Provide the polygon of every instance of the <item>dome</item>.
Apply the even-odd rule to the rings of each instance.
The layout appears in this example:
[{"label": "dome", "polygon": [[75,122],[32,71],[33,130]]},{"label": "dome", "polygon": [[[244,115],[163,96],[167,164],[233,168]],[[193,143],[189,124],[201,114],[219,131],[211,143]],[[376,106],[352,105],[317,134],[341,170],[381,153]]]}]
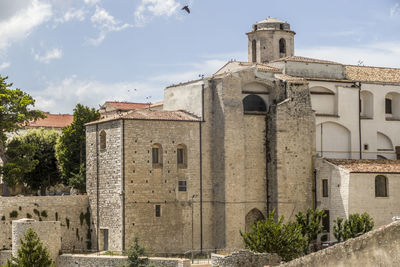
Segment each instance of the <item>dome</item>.
[{"label": "dome", "polygon": [[287,23],[287,22],[274,18],[270,17],[266,19],[261,21],[260,21],[253,25],[253,31],[262,30],[281,30],[290,31],[290,24]]},{"label": "dome", "polygon": [[270,17],[266,19],[258,22],[255,24],[268,23],[287,23],[283,21],[272,17]]}]

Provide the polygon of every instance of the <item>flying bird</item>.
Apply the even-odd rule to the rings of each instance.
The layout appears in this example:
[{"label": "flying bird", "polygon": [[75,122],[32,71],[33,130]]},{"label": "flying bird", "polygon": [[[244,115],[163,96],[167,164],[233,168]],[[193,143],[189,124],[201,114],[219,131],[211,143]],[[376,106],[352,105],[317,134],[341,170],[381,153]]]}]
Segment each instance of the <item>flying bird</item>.
[{"label": "flying bird", "polygon": [[190,10],[187,4],[186,6],[185,4],[184,8],[183,6],[181,10],[185,10],[188,14],[190,14]]}]

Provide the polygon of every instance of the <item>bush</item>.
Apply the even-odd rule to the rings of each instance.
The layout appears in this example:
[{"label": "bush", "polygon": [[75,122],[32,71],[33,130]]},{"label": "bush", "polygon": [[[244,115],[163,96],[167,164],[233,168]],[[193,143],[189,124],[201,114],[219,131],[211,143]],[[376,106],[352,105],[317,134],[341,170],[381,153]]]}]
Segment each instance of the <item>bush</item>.
[{"label": "bush", "polygon": [[278,221],[274,221],[275,211],[268,214],[268,219],[259,221],[252,226],[251,230],[247,233],[240,232],[244,242],[245,247],[255,252],[264,253],[264,252],[271,253],[276,253],[285,261],[289,261],[295,258],[302,256],[308,247],[307,239],[302,233],[302,228],[297,222],[290,222],[286,224],[282,223],[284,219],[283,215]]},{"label": "bush", "polygon": [[[308,253],[308,249],[311,243],[315,242],[319,234],[323,232],[323,227],[321,223],[322,219],[327,216],[326,215],[324,211],[324,210],[313,209],[309,208],[306,212],[306,213],[299,212],[296,216],[296,222],[300,225],[302,229],[302,233],[307,239],[308,244],[306,253]],[[316,249],[314,246],[313,250],[315,251]]]},{"label": "bush", "polygon": [[334,221],[333,232],[334,230],[334,235],[338,242],[346,241],[347,239],[356,237],[372,230],[374,226],[374,222],[368,213],[361,214],[356,213],[354,214],[350,214],[348,219],[344,220],[344,219],[339,217]]},{"label": "bush", "polygon": [[139,243],[139,239],[135,235],[133,243],[128,250],[123,253],[128,256],[128,263],[123,267],[151,267],[155,266],[153,264],[149,264],[149,259],[145,257],[141,257],[145,254],[145,247],[141,246]]}]

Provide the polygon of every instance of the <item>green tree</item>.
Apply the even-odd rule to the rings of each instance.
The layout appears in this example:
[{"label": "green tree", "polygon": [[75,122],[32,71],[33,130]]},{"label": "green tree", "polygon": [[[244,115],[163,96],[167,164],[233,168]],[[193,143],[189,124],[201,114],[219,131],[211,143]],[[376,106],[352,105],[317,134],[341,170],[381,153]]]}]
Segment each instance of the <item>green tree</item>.
[{"label": "green tree", "polygon": [[[43,113],[37,110],[30,110],[30,108],[34,106],[35,100],[31,96],[24,92],[19,89],[11,89],[13,83],[8,83],[5,81],[9,78],[0,76],[0,158],[5,164],[8,160],[6,153],[6,149],[7,137],[6,133],[14,132],[23,127],[25,123],[36,120],[39,118],[44,118],[45,116]],[[0,172],[3,170],[0,168]]]},{"label": "green tree", "polygon": [[278,221],[274,221],[275,211],[268,214],[268,219],[259,221],[252,226],[251,230],[247,233],[240,232],[244,242],[245,247],[255,252],[277,253],[284,261],[289,261],[295,258],[302,256],[307,247],[307,239],[302,233],[302,227],[296,222],[283,223],[284,218],[282,215]]},{"label": "green tree", "polygon": [[140,245],[139,242],[139,238],[135,236],[134,238],[134,242],[124,254],[128,256],[127,264],[123,266],[126,267],[149,267],[154,266],[153,264],[149,264],[149,259],[143,256],[145,253],[145,247]]},{"label": "green tree", "polygon": [[374,222],[368,213],[364,212],[366,213],[360,214],[356,213],[354,214],[350,214],[348,219],[344,220],[342,218],[338,218],[334,222],[334,235],[338,242],[344,241],[350,238],[356,237],[372,230],[374,226]]},{"label": "green tree", "polygon": [[296,222],[300,225],[302,230],[302,234],[307,238],[308,246],[316,240],[319,234],[323,232],[322,220],[326,215],[324,211],[324,210],[313,209],[309,208],[310,209],[307,209],[306,213],[299,212],[296,216]]},{"label": "green tree", "polygon": [[[100,119],[100,114],[95,109],[84,106],[78,103],[74,110],[74,116],[73,123],[69,126],[63,128],[63,134],[59,139],[56,146],[56,155],[62,176],[65,182],[74,187],[85,191],[86,149],[85,143],[86,145],[85,125],[86,123]],[[78,184],[75,182],[81,182]]]},{"label": "green tree", "polygon": [[24,236],[25,241],[21,239],[20,241],[21,245],[20,249],[18,250],[17,257],[12,256],[11,260],[7,261],[6,267],[45,267],[54,266],[53,262],[50,257],[47,249],[40,240],[37,234],[30,228],[29,228]]}]

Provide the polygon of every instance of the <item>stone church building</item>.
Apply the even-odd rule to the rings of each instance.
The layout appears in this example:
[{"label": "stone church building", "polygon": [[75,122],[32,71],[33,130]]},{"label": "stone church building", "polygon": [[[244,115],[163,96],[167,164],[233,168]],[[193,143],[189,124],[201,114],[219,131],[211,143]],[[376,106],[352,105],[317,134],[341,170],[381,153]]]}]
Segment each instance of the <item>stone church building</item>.
[{"label": "stone church building", "polygon": [[[238,231],[247,231],[254,222],[265,217],[269,211],[275,210],[278,216],[284,215],[287,220],[292,220],[297,212],[316,207],[330,211],[327,232],[336,216],[347,216],[349,212],[349,186],[342,189],[340,179],[352,179],[350,175],[341,176],[340,166],[329,168],[323,164],[335,165],[334,161],[328,162],[322,157],[358,160],[369,158],[369,167],[379,163],[376,158],[396,159],[396,145],[400,144],[399,130],[400,108],[400,69],[377,68],[345,65],[329,61],[294,56],[294,33],[288,23],[272,18],[255,23],[248,35],[248,62],[230,61],[210,77],[165,87],[162,110],[147,108],[134,110],[87,124],[87,188],[95,236],[94,246],[101,250],[120,251],[127,248],[135,235],[154,253],[181,253],[191,250],[242,248],[242,239]],[[387,168],[381,168],[378,172],[392,171],[391,175],[397,175],[398,160],[386,161]],[[368,169],[372,184],[377,169]],[[333,181],[332,194],[322,194],[330,188]],[[358,195],[356,186],[351,193]],[[334,168],[336,176],[330,175]],[[381,206],[385,199],[379,198]],[[398,179],[388,183],[396,184]]]}]

